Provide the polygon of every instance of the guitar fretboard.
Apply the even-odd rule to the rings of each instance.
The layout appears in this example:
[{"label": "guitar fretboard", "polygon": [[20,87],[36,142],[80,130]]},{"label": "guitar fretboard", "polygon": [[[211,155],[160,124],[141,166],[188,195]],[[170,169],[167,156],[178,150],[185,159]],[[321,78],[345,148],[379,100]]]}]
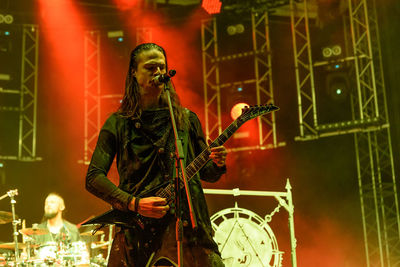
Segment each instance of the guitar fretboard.
[{"label": "guitar fretboard", "polygon": [[[220,146],[224,144],[243,123],[250,119],[246,114],[232,122],[213,142],[205,149],[185,168],[187,179],[189,181],[193,178],[196,173],[210,160],[209,157],[210,153],[210,148]],[[158,196],[164,198],[169,202],[171,201],[171,196],[173,196],[175,192],[175,184],[169,184],[167,186],[155,194]],[[183,182],[181,180],[181,186],[183,186]]]}]

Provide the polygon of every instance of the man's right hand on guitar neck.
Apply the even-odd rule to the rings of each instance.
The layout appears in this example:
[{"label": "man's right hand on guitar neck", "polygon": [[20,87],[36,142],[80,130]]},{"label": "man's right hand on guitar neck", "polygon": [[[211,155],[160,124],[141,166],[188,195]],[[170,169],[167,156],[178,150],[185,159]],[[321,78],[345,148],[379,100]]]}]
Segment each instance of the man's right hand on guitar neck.
[{"label": "man's right hand on guitar neck", "polygon": [[[138,213],[143,216],[147,217],[156,218],[161,218],[166,215],[167,212],[170,208],[165,198],[155,197],[145,197],[147,198],[143,198],[139,199],[133,198],[129,205],[129,209]],[[135,201],[139,201],[140,202],[136,205],[137,211],[135,208]]]}]

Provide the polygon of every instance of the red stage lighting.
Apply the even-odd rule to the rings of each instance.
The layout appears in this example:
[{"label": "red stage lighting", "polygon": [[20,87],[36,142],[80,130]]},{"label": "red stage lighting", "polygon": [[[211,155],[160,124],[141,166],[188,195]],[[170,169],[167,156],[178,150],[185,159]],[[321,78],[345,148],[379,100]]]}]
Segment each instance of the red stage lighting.
[{"label": "red stage lighting", "polygon": [[202,5],[202,7],[207,13],[212,14],[216,14],[220,13],[222,2],[221,4],[220,0],[203,0]]},{"label": "red stage lighting", "polygon": [[249,106],[247,103],[240,102],[242,103],[238,103],[233,106],[230,113],[231,114],[231,118],[234,120],[238,118],[242,113],[242,109]]},{"label": "red stage lighting", "polygon": [[145,1],[141,0],[113,0],[116,5],[117,5],[118,9],[123,10],[128,10],[132,8],[138,4],[138,3],[143,2]]}]

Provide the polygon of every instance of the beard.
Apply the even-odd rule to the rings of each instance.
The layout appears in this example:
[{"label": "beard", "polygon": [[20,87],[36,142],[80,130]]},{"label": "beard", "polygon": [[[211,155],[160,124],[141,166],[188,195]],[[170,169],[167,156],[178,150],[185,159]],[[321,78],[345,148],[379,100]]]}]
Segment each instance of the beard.
[{"label": "beard", "polygon": [[45,212],[44,214],[44,218],[47,219],[52,219],[56,217],[57,216],[57,212]]}]

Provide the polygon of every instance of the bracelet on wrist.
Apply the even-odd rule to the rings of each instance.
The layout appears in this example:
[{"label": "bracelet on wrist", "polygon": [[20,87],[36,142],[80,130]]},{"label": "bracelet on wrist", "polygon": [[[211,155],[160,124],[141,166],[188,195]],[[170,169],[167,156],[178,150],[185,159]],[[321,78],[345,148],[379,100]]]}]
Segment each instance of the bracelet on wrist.
[{"label": "bracelet on wrist", "polygon": [[136,197],[135,200],[134,207],[134,211],[137,212],[138,212],[140,198]]}]

